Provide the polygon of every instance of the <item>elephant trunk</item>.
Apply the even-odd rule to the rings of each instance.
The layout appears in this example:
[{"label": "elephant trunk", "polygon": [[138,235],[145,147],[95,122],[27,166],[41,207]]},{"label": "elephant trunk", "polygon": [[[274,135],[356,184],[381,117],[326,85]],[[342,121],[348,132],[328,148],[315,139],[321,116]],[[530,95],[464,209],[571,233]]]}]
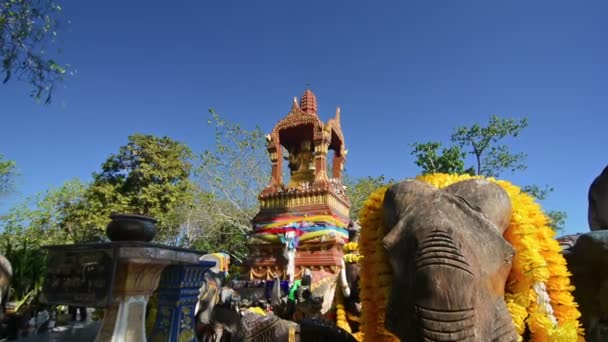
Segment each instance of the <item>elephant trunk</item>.
[{"label": "elephant trunk", "polygon": [[342,259],[341,264],[340,279],[340,283],[344,297],[345,298],[349,298],[351,294],[350,288],[347,280],[346,269],[345,261]]}]

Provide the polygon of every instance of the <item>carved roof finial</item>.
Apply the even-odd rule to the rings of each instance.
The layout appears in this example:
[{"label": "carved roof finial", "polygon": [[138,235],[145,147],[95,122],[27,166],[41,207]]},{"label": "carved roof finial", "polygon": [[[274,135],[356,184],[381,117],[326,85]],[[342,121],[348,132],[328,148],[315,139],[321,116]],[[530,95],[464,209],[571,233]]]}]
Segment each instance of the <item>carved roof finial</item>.
[{"label": "carved roof finial", "polygon": [[335,117],[335,121],[338,123],[340,123],[340,117],[341,111],[340,107],[337,107],[336,110]]},{"label": "carved roof finial", "polygon": [[309,89],[307,88],[300,100],[300,107],[302,111],[308,114],[311,114],[316,115],[317,113],[317,102],[316,97],[313,92]]},{"label": "carved roof finial", "polygon": [[297,97],[294,97],[293,100],[292,106],[292,110],[297,108],[299,109],[300,107],[299,106]]}]

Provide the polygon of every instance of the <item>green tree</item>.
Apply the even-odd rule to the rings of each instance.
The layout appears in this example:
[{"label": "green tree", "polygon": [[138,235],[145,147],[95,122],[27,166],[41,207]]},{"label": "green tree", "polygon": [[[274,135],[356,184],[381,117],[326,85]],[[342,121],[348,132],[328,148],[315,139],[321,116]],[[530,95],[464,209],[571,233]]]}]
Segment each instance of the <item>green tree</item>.
[{"label": "green tree", "polygon": [[61,20],[61,7],[51,0],[6,0],[0,2],[0,56],[2,60],[3,84],[15,76],[19,79],[29,83],[33,86],[32,96],[38,100],[45,98],[46,103],[50,102],[54,87],[63,80],[66,73],[67,65],[61,65],[54,60],[49,52],[50,48],[55,42]]},{"label": "green tree", "polygon": [[470,149],[469,153],[474,157],[476,163],[475,174],[491,177],[498,177],[500,173],[505,170],[518,171],[526,168],[525,160],[527,155],[520,153],[511,153],[506,145],[499,144],[500,141],[508,137],[517,137],[528,124],[526,117],[520,120],[501,118],[495,115],[492,115],[488,124],[483,127],[476,123],[470,127],[459,127],[451,137],[451,141],[464,149],[468,147]]},{"label": "green tree", "polygon": [[411,154],[416,157],[415,163],[421,168],[423,174],[438,173],[456,173],[460,174],[465,173],[470,173],[471,169],[465,170],[465,166],[464,159],[466,155],[459,146],[452,146],[448,148],[443,148],[439,154],[439,150],[443,145],[439,142],[428,142],[426,143],[416,143],[412,144],[412,150]]},{"label": "green tree", "polygon": [[103,235],[104,229],[109,221],[109,216],[112,212],[131,213],[151,216],[158,219],[156,241],[174,244],[178,236],[181,219],[176,216],[176,212],[180,207],[191,203],[191,183],[189,178],[191,169],[191,150],[185,145],[166,137],[159,138],[151,135],[136,134],[129,137],[128,145],[120,147],[119,152],[110,156],[103,164],[101,172],[93,174],[93,183],[87,188],[82,200],[65,208],[67,214],[62,223],[64,229],[78,235],[78,239],[90,240]]},{"label": "green tree", "polygon": [[[545,212],[549,220],[549,224],[554,231],[559,232],[563,232],[565,229],[565,222],[567,217],[567,213],[563,211],[555,210],[550,210]],[[555,189],[546,184],[543,188],[537,185],[528,185],[523,187],[522,186],[522,191],[532,196],[541,201],[546,199]]]},{"label": "green tree", "polygon": [[[506,144],[501,143],[507,138],[514,138],[519,136],[528,123],[526,118],[518,120],[514,119],[502,118],[492,114],[487,125],[483,126],[476,123],[469,127],[460,127],[456,129],[450,140],[453,145],[447,148],[443,148],[441,155],[438,151],[443,145],[439,142],[413,143],[411,152],[416,158],[415,162],[422,170],[423,174],[439,172],[448,173],[479,175],[490,177],[498,177],[503,171],[522,171],[526,169],[526,155],[522,153],[512,153]],[[531,195],[540,201],[545,200],[554,189],[548,186],[529,185],[522,188],[523,191]],[[546,211],[546,213],[550,220],[550,226],[557,231],[564,230],[565,220],[567,216],[565,211]],[[467,154],[473,156],[474,166],[465,169]]]},{"label": "green tree", "polygon": [[87,185],[76,179],[66,182],[61,186],[38,194],[11,208],[7,214],[0,216],[0,252],[8,258],[12,265],[14,275],[11,283],[19,299],[31,291],[38,291],[44,278],[46,265],[45,254],[40,250],[41,246],[52,244],[61,244],[74,242],[73,234],[64,230],[62,224],[66,214],[65,208],[81,200]]},{"label": "green tree", "polygon": [[365,177],[355,178],[345,175],[343,184],[346,186],[346,193],[351,203],[350,214],[350,218],[353,220],[358,220],[360,211],[362,208],[365,201],[371,194],[375,190],[382,186],[394,183],[393,179],[387,180],[383,174],[377,177],[369,176]]},{"label": "green tree", "polygon": [[565,230],[565,222],[567,218],[567,214],[565,211],[555,210],[550,210],[546,212],[547,218],[548,216],[549,221],[548,225],[555,231],[559,233],[563,233]]},{"label": "green tree", "polygon": [[270,163],[262,130],[257,126],[252,129],[247,129],[236,123],[228,121],[213,110],[209,110],[210,117],[206,123],[215,130],[215,144],[213,148],[203,151],[200,156],[200,160],[195,172],[197,183],[204,196],[200,196],[199,203],[188,216],[193,218],[190,222],[191,227],[189,240],[205,249],[208,241],[219,241],[226,246],[226,251],[239,253],[244,251],[244,236],[251,231],[251,221],[259,210],[258,196],[262,189],[267,186],[270,179]]},{"label": "green tree", "polygon": [[14,161],[4,159],[4,155],[0,154],[0,197],[10,191],[12,183],[11,184],[12,179],[16,173],[16,165]]}]

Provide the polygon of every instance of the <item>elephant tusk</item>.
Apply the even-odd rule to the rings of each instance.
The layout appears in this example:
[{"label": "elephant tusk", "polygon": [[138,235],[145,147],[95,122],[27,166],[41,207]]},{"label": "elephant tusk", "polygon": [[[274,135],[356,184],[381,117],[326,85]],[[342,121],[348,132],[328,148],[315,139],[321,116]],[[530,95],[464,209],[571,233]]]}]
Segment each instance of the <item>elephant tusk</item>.
[{"label": "elephant tusk", "polygon": [[348,284],[346,276],[345,262],[343,258],[341,262],[340,280],[343,294],[345,298],[349,298],[351,293]]}]

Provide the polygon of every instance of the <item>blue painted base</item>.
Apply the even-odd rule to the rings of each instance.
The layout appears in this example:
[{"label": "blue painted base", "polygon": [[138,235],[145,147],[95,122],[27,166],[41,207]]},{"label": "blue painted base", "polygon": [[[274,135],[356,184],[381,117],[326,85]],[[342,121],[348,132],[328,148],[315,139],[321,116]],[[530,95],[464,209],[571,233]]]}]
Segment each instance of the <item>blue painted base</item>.
[{"label": "blue painted base", "polygon": [[205,272],[215,265],[215,262],[201,262],[197,265],[173,265],[166,267],[161,276],[157,292],[156,317],[153,329],[149,336],[148,340],[155,342],[196,342],[195,329],[195,307],[197,303],[200,288],[204,278]]}]

